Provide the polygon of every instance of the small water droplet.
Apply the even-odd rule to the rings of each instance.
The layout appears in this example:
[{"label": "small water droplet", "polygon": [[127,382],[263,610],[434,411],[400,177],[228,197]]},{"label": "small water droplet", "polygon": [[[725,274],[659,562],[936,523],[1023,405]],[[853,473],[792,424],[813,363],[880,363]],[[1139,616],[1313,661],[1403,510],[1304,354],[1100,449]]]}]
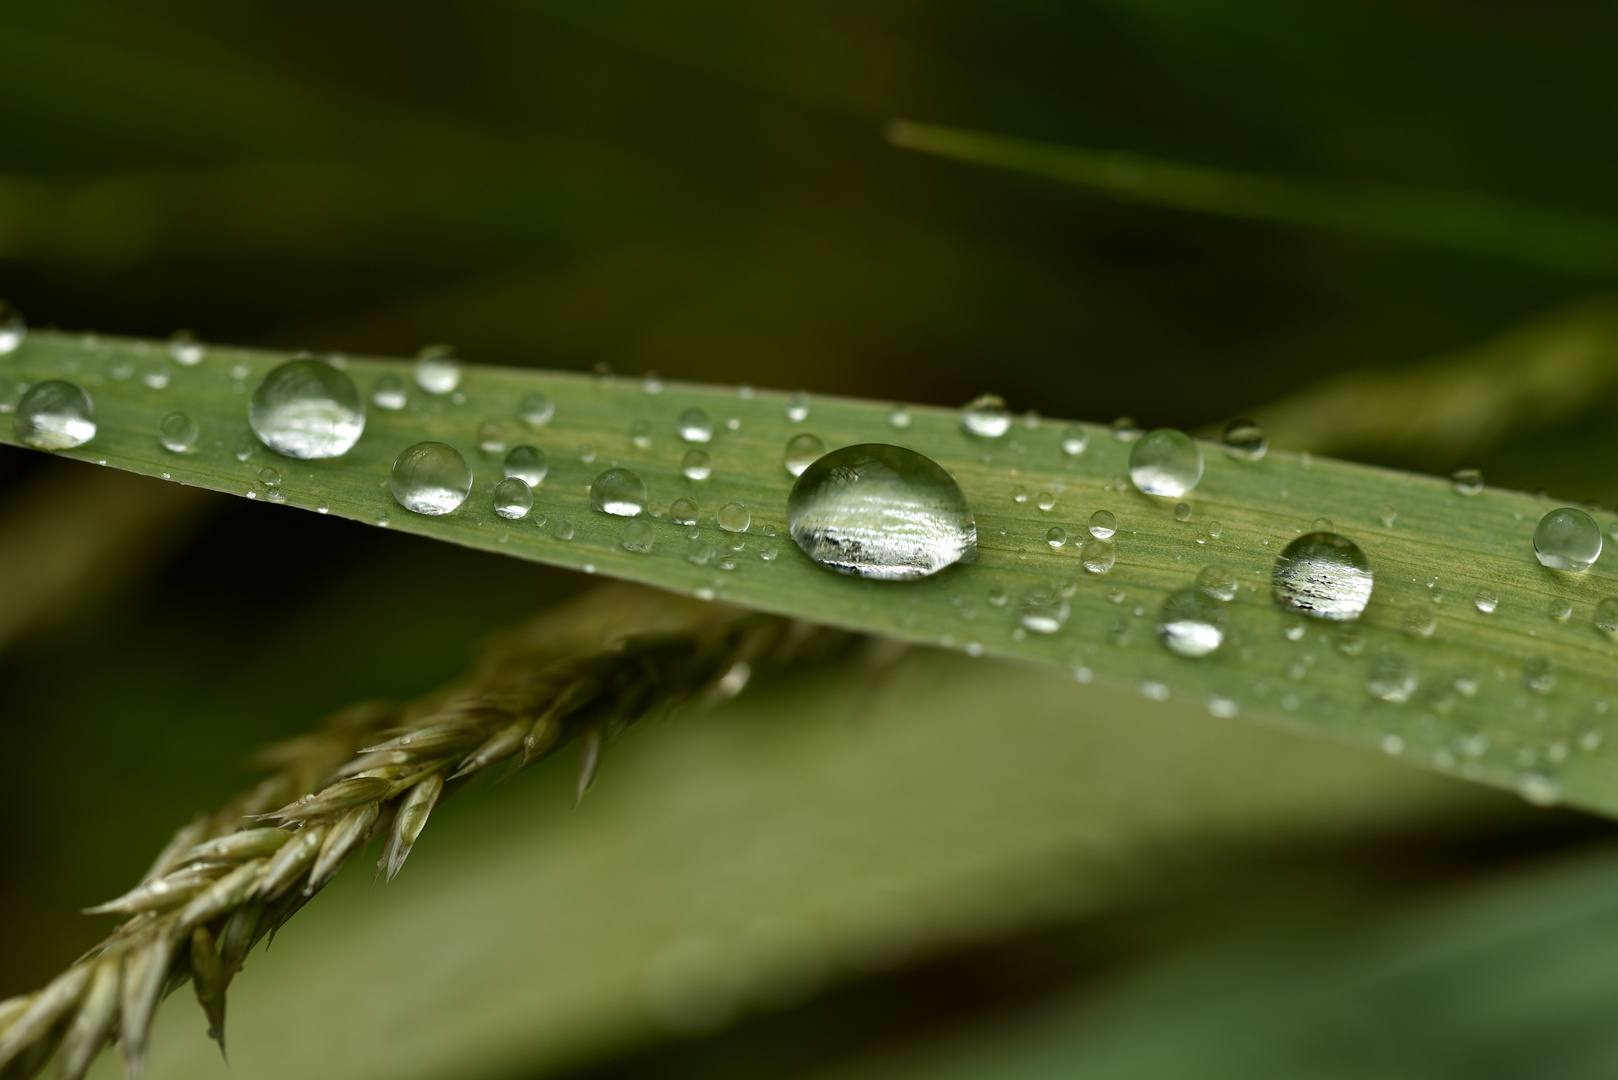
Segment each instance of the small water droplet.
[{"label": "small water droplet", "polygon": [[1608,597],[1600,601],[1595,607],[1594,622],[1596,627],[1610,638],[1618,641],[1618,598]]},{"label": "small water droplet", "polygon": [[1602,545],[1601,530],[1585,512],[1571,507],[1565,507],[1548,512],[1541,520],[1533,533],[1533,543],[1537,558],[1542,565],[1553,569],[1584,572],[1599,558]]},{"label": "small water droplet", "polygon": [[185,453],[193,448],[200,434],[198,425],[187,413],[175,411],[166,415],[159,424],[159,437],[162,445],[168,450],[175,453]]},{"label": "small water droplet", "polygon": [[1408,702],[1419,687],[1419,677],[1403,658],[1393,652],[1380,654],[1373,662],[1366,683],[1368,692],[1375,698],[1395,704]]},{"label": "small water droplet", "polygon": [[1267,437],[1265,431],[1254,422],[1244,419],[1236,419],[1227,424],[1223,434],[1223,442],[1226,452],[1231,456],[1240,460],[1255,461],[1264,457],[1267,451]]},{"label": "small water droplet", "polygon": [[[175,332],[170,337],[168,347],[169,353],[176,363],[186,367],[197,366],[204,358],[206,349],[191,330],[182,329]],[[0,354],[5,351],[0,347]]]},{"label": "small water droplet", "polygon": [[664,385],[656,370],[645,372],[642,378],[642,390],[649,395],[660,395],[664,389]]},{"label": "small water droplet", "polygon": [[1204,462],[1200,447],[1186,433],[1173,429],[1162,428],[1153,430],[1136,441],[1129,455],[1129,475],[1135,486],[1145,494],[1173,497],[1182,496],[1194,488],[1203,474]]},{"label": "small water droplet", "polygon": [[481,422],[477,429],[477,439],[479,450],[486,454],[493,455],[504,453],[507,447],[508,433],[505,423],[490,419]]},{"label": "small water droplet", "polygon": [[548,470],[547,460],[543,451],[531,445],[520,445],[510,449],[503,462],[503,475],[508,478],[516,478],[523,481],[531,488],[539,486],[546,477]]},{"label": "small water droplet", "polygon": [[1474,597],[1474,603],[1478,611],[1485,614],[1492,614],[1498,607],[1498,595],[1489,589],[1479,589]]},{"label": "small water droplet", "polygon": [[164,389],[169,385],[170,375],[167,367],[161,359],[145,361],[141,366],[139,378],[142,383],[149,388],[159,390]]},{"label": "small water droplet", "polygon": [[312,359],[296,359],[277,366],[266,374],[251,398],[248,423],[261,441],[276,453],[299,459],[324,459],[340,457],[356,444],[365,427],[364,405],[353,379],[325,362]]},{"label": "small water droplet", "polygon": [[1571,603],[1562,597],[1552,598],[1547,607],[1547,614],[1553,619],[1560,622],[1566,622],[1571,618],[1573,611]]},{"label": "small water droplet", "polygon": [[21,398],[16,407],[14,425],[18,438],[27,445],[41,450],[62,450],[81,446],[95,436],[97,428],[92,400],[85,391],[72,383],[60,380],[47,380],[34,385]]},{"label": "small water droplet", "polygon": [[1560,802],[1562,790],[1560,782],[1554,777],[1544,772],[1528,771],[1518,775],[1515,782],[1516,789],[1521,797],[1532,805],[1541,806],[1550,806]]},{"label": "small water droplet", "polygon": [[1053,526],[1047,531],[1046,538],[1049,545],[1053,548],[1060,548],[1066,543],[1067,537],[1067,533],[1065,529],[1059,526]]},{"label": "small water droplet", "polygon": [[697,443],[707,443],[713,438],[713,424],[707,413],[702,409],[693,407],[682,412],[677,421],[677,433],[683,441]]},{"label": "small water droplet", "polygon": [[1113,536],[1117,529],[1117,519],[1113,513],[1104,509],[1095,511],[1090,517],[1088,527],[1090,532],[1095,538],[1104,540]]},{"label": "small water droplet", "polygon": [[1409,606],[1403,614],[1402,627],[1405,633],[1413,637],[1425,639],[1431,637],[1436,629],[1437,623],[1436,614],[1430,604],[1419,602]]},{"label": "small water droplet", "polygon": [[685,555],[686,560],[697,565],[705,565],[713,558],[716,553],[712,545],[697,537],[692,537],[687,545]]},{"label": "small water droplet", "polygon": [[1383,752],[1392,756],[1402,755],[1406,747],[1403,738],[1396,734],[1390,733],[1384,735],[1381,739],[1379,745]]},{"label": "small water droplet", "polygon": [[370,399],[373,405],[386,410],[394,411],[404,408],[407,403],[407,389],[404,381],[397,376],[390,373],[386,373],[378,377],[373,386]]},{"label": "small water droplet", "polygon": [[631,443],[635,448],[642,449],[650,448],[652,441],[653,428],[650,422],[644,419],[637,419],[631,423],[629,431]]},{"label": "small water droplet", "polygon": [[1153,681],[1147,681],[1140,684],[1138,688],[1140,693],[1148,699],[1160,702],[1167,701],[1171,694],[1170,688],[1164,683]]},{"label": "small water droplet", "polygon": [[1227,619],[1223,608],[1201,588],[1185,590],[1171,594],[1165,601],[1160,613],[1157,628],[1160,637],[1168,649],[1181,657],[1196,658],[1207,656],[1219,648],[1225,639]]},{"label": "small water droplet", "polygon": [[1123,416],[1116,419],[1112,422],[1111,429],[1113,436],[1117,441],[1126,443],[1133,442],[1140,438],[1144,432],[1136,423],[1132,417]]},{"label": "small water droplet", "polygon": [[322,515],[329,514],[330,508],[328,504],[325,501],[318,503],[315,509],[317,513]]},{"label": "small water droplet", "polygon": [[0,358],[16,351],[26,338],[27,328],[25,322],[19,313],[4,301],[0,301]]},{"label": "small water droplet", "polygon": [[493,502],[496,513],[503,518],[513,520],[520,519],[526,516],[533,507],[533,495],[530,487],[521,477],[508,477],[496,484],[493,490]]},{"label": "small water droplet", "polygon": [[267,488],[278,487],[282,482],[282,474],[272,466],[265,466],[258,473],[259,482]]},{"label": "small water droplet", "polygon": [[1556,684],[1557,676],[1554,667],[1547,658],[1534,658],[1525,665],[1524,674],[1525,685],[1534,692],[1543,694],[1551,692]]},{"label": "small water droplet", "polygon": [[1217,520],[1209,520],[1207,527],[1208,534],[1211,538],[1218,539],[1222,534],[1223,524]]},{"label": "small water droplet", "polygon": [[985,438],[998,438],[1006,434],[1011,425],[1012,418],[1003,398],[993,394],[982,394],[963,406],[961,412],[961,426],[968,434]]},{"label": "small water droplet", "polygon": [[412,370],[413,379],[420,388],[433,395],[449,394],[459,386],[463,373],[450,347],[442,345],[429,345],[419,351]]},{"label": "small water droplet", "polygon": [[1210,715],[1220,719],[1233,719],[1237,717],[1240,711],[1237,702],[1229,698],[1215,695],[1208,698],[1205,704]]},{"label": "small water droplet", "polygon": [[767,543],[760,546],[758,550],[759,558],[764,561],[772,561],[776,559],[778,552],[778,547],[774,544]]},{"label": "small water droplet", "polygon": [[711,474],[712,468],[710,456],[704,451],[694,449],[687,452],[682,459],[682,473],[691,480],[706,480]]},{"label": "small water droplet", "polygon": [[1367,642],[1367,636],[1357,623],[1348,623],[1340,627],[1337,633],[1335,643],[1337,649],[1345,655],[1357,656],[1364,652]]},{"label": "small water droplet", "polygon": [[1021,626],[1032,632],[1051,635],[1060,629],[1069,616],[1069,605],[1058,589],[1049,585],[1039,584],[1031,587],[1026,591],[1019,605],[1019,619]]},{"label": "small water droplet", "polygon": [[552,535],[557,539],[563,541],[570,541],[575,535],[575,528],[569,520],[561,519],[556,522],[552,528]]},{"label": "small water droplet", "polygon": [[1054,508],[1056,502],[1056,498],[1051,492],[1040,492],[1036,499],[1036,505],[1042,511],[1049,511]]},{"label": "small water droplet", "polygon": [[597,456],[596,451],[593,445],[586,443],[578,446],[576,451],[579,459],[582,463],[587,464],[593,463]]},{"label": "small water droplet", "polygon": [[1332,534],[1336,533],[1336,528],[1334,523],[1331,519],[1324,517],[1318,517],[1311,522],[1310,532]]},{"label": "small water droplet", "polygon": [[996,607],[1004,607],[1009,599],[1006,591],[1003,587],[996,586],[991,589],[987,596],[987,600],[990,605]]},{"label": "small water droplet", "polygon": [[548,424],[554,415],[554,404],[546,394],[536,391],[525,395],[520,401],[517,414],[519,419],[531,427],[540,427]]},{"label": "small water droplet", "polygon": [[643,480],[632,471],[622,468],[610,468],[597,476],[590,486],[590,502],[595,511],[623,517],[636,517],[645,511],[649,493]]},{"label": "small water droplet", "polygon": [[1192,514],[1192,508],[1188,503],[1180,502],[1175,505],[1173,512],[1175,519],[1182,522],[1190,521]]},{"label": "small water droplet", "polygon": [[1227,602],[1232,601],[1237,594],[1239,586],[1238,579],[1234,571],[1222,565],[1211,565],[1204,568],[1199,574],[1197,580],[1197,587],[1208,595],[1220,601]]},{"label": "small water droplet", "polygon": [[792,537],[811,559],[836,572],[884,580],[908,580],[926,576],[976,554],[977,531],[971,508],[955,479],[935,462],[909,449],[883,444],[861,444],[836,450],[815,461],[794,483],[788,501],[788,523]]},{"label": "small water droplet", "polygon": [[1071,456],[1083,453],[1089,445],[1089,431],[1080,425],[1072,425],[1063,430],[1060,444],[1064,453]]},{"label": "small water droplet", "polygon": [[1104,574],[1112,569],[1116,561],[1116,553],[1114,545],[1110,540],[1094,538],[1085,543],[1080,551],[1080,558],[1087,571],[1096,574]]},{"label": "small water droplet", "polygon": [[1026,503],[1029,496],[1027,489],[1019,485],[1012,489],[1011,495],[1013,502],[1020,505]]},{"label": "small water droplet", "polygon": [[675,500],[669,510],[669,519],[678,524],[695,525],[700,515],[700,506],[695,500],[683,497]]},{"label": "small water droplet", "polygon": [[794,477],[801,476],[808,466],[826,453],[825,443],[818,437],[809,433],[801,433],[794,436],[787,442],[783,457],[783,463],[787,471]]},{"label": "small water droplet", "polygon": [[888,422],[891,427],[901,430],[909,428],[912,422],[911,414],[904,405],[894,405],[888,415]]},{"label": "small water droplet", "polygon": [[1282,627],[1283,636],[1288,640],[1293,641],[1302,640],[1306,633],[1306,627],[1303,620],[1294,616],[1283,620]]},{"label": "small water droplet", "polygon": [[721,530],[733,533],[746,533],[752,520],[748,509],[744,504],[737,502],[730,502],[721,507],[716,516],[716,522]]},{"label": "small water droplet", "polygon": [[655,529],[649,521],[642,519],[636,519],[626,523],[622,531],[620,542],[625,550],[636,553],[647,553],[653,549],[655,541]]},{"label": "small water droplet", "polygon": [[411,512],[431,516],[447,514],[458,508],[470,492],[473,481],[472,471],[461,454],[452,447],[440,442],[425,441],[410,446],[398,455],[391,470],[390,487],[395,500]]},{"label": "small water droplet", "polygon": [[1356,619],[1362,614],[1372,594],[1373,576],[1366,558],[1357,545],[1339,534],[1316,533],[1304,534],[1293,541],[1277,556],[1272,579],[1274,600],[1285,610],[1295,611],[1314,618],[1342,621]]},{"label": "small water droplet", "polygon": [[1464,496],[1471,496],[1479,494],[1483,490],[1484,480],[1481,471],[1475,468],[1465,467],[1456,470],[1451,477],[1454,490]]},{"label": "small water droplet", "polygon": [[801,422],[807,419],[811,410],[808,397],[803,391],[797,391],[790,396],[785,407],[785,413],[788,419],[793,422]]},{"label": "small water droplet", "polygon": [[1379,517],[1385,527],[1391,527],[1394,523],[1397,517],[1397,512],[1393,507],[1384,505],[1379,512]]}]

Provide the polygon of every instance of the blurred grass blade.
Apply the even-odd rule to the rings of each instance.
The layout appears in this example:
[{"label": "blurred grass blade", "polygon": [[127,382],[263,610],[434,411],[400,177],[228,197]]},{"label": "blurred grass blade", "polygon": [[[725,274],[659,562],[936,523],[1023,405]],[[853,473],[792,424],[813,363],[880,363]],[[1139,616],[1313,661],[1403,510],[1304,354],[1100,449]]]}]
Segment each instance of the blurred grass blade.
[{"label": "blurred grass blade", "polygon": [[1516,203],[1476,193],[1428,191],[1384,185],[1338,183],[1241,172],[1159,160],[1131,153],[1093,150],[933,125],[896,121],[887,126],[887,137],[894,145],[944,157],[1048,177],[1090,189],[1118,200],[1271,223],[1318,228],[1506,258],[1557,270],[1610,275],[1618,271],[1618,221],[1606,217]]}]

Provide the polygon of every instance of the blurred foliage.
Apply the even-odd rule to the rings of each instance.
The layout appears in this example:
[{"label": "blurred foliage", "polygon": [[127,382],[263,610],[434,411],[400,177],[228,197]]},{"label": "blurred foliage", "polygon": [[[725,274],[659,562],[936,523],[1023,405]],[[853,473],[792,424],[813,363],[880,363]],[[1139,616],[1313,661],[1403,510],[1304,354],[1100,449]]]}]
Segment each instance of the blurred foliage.
[{"label": "blurred foliage", "polygon": [[[1478,462],[1498,484],[1613,500],[1614,410],[1606,374],[1544,411],[1491,400],[1461,409],[1460,442],[1411,435],[1431,415],[1392,406],[1435,400],[1481,349],[1514,374],[1539,318],[1611,295],[1613,275],[1403,244],[1374,235],[1223,219],[1096,198],[1064,184],[909,154],[881,138],[894,117],[1319,184],[1425,189],[1604,220],[1618,216],[1614,10],[1608,4],[1238,0],[764,5],[529,2],[428,5],[93,3],[0,6],[0,292],[39,325],[157,335],[188,325],[214,341],[397,354],[444,339],[475,361],[638,372],[955,404],[986,388],[1051,414],[1204,426],[1344,376],[1371,388],[1351,415],[1357,457],[1439,471]],[[1584,1074],[1616,994],[1602,976],[1606,826],[1492,803],[1430,832],[1320,832],[1289,848],[1257,826],[1226,846],[1144,847],[1122,859],[1180,893],[1132,892],[917,944],[905,967],[834,984],[806,1004],[681,1039],[605,1004],[568,1068],[598,1077],[834,1074],[884,1048],[915,1069],[946,1032],[988,1031],[953,1067],[991,1076],[1050,1066],[1068,1075],[1360,1074],[1367,1060],[1392,1075]],[[60,576],[0,661],[10,779],[0,796],[0,994],[37,984],[96,935],[75,909],[119,891],[180,820],[241,786],[246,752],[358,697],[414,695],[459,670],[477,637],[576,588],[565,575],[270,507],[207,498],[122,541]],[[461,827],[490,843],[461,868],[494,875],[500,831],[539,821],[531,869],[576,821],[608,886],[619,858],[593,800],[570,822],[553,778],[458,800],[435,821],[398,888],[369,896],[355,879],[249,968],[232,1024],[271,1014],[254,986],[282,986],[281,1004],[319,989],[274,981],[272,967],[354,934],[387,951],[388,913],[452,940],[470,908],[414,908],[400,893],[429,881],[428,859],[459,860]],[[115,503],[87,468],[0,454],[0,539],[46,569],[76,547],[41,542],[30,521],[66,520],[24,490]],[[409,1004],[396,979],[364,982],[276,1044],[385,1045],[393,1029],[354,1031],[355,1002]],[[1120,753],[1146,754],[1161,730],[1140,701],[1073,697],[1053,725],[1114,724]],[[694,789],[729,746],[719,717],[625,746],[645,771],[682,738],[711,757],[679,758]],[[1236,775],[1258,732],[1180,717],[1201,738],[1193,775]],[[538,1074],[540,1058],[474,1061],[483,1028],[467,1020],[454,1073]],[[200,1018],[176,1001],[160,1053],[206,1053]],[[934,771],[915,806],[950,805],[975,763]],[[841,823],[902,844],[873,795]],[[1270,414],[1315,434],[1323,414],[1305,396]],[[610,762],[599,801],[630,797],[635,768]],[[869,711],[852,699],[792,730],[854,722]],[[1546,872],[1548,855],[1588,841],[1589,867]],[[1018,773],[1006,765],[982,812],[1017,799]],[[1011,743],[1004,758],[1052,769],[1043,745]],[[1114,806],[1097,819],[1050,820],[1054,830],[1105,830]],[[471,988],[453,966],[410,975]],[[993,731],[1000,703],[985,700],[972,720]],[[1403,415],[1398,433],[1361,420]]]}]

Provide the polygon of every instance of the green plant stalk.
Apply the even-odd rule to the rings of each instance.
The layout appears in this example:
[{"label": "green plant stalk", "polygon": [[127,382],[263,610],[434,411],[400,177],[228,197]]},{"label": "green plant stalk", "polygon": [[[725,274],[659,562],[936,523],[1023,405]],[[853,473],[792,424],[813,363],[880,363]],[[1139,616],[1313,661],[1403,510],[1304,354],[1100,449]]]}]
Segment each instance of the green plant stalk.
[{"label": "green plant stalk", "polygon": [[[92,442],[62,455],[485,549],[855,631],[1045,665],[1295,730],[1399,754],[1415,764],[1608,813],[1618,811],[1618,740],[1611,738],[1609,704],[1618,694],[1618,647],[1592,623],[1595,604],[1618,591],[1618,561],[1610,555],[1583,575],[1545,569],[1535,559],[1530,538],[1537,520],[1556,503],[1494,488],[1466,497],[1442,479],[1275,451],[1260,461],[1238,461],[1205,442],[1206,474],[1188,498],[1190,520],[1177,520],[1173,500],[1143,496],[1127,480],[1128,444],[1092,423],[1084,453],[1063,452],[1064,422],[1023,417],[999,440],[965,434],[955,410],[911,406],[908,426],[894,427],[889,404],[814,396],[802,422],[788,418],[786,393],[674,384],[651,393],[641,380],[469,366],[455,398],[411,390],[410,406],[396,413],[370,406],[364,436],[342,459],[306,462],[275,456],[250,436],[246,403],[258,380],[286,354],[217,347],[194,369],[172,364],[162,343],[35,333],[1,368],[11,380],[74,379],[95,397],[100,429]],[[804,556],[787,536],[785,442],[809,431],[830,447],[870,441],[904,444],[936,460],[958,478],[976,513],[977,560],[915,583],[874,582],[831,574]],[[1270,595],[1275,555],[1322,515],[1364,550],[1377,577],[1369,608],[1353,627],[1291,618]],[[655,548],[644,554],[622,547],[623,519],[589,509],[588,484],[613,463],[636,470],[662,508],[684,496],[702,504],[701,537],[735,568],[687,560],[688,527],[654,518]],[[1199,661],[1170,654],[1154,629],[1162,602],[1214,563],[1235,571],[1241,583],[1222,648]],[[472,496],[453,514],[424,518],[396,504],[387,486],[392,459],[404,447],[427,438],[457,446],[477,474]],[[479,451],[479,426],[490,419],[504,425],[506,442],[542,447],[551,465],[529,518],[510,522],[495,515],[489,490],[501,475],[500,454]],[[714,420],[711,478],[685,478],[675,418],[696,406]],[[1019,624],[1018,598],[1037,585],[1061,585],[1072,613],[1056,634],[1030,633]],[[1117,565],[1103,576],[1087,572],[1076,552],[1091,513],[1104,508],[1118,516]],[[1398,658],[1420,681],[1407,702],[1381,701],[1366,690],[1371,669],[1384,655]],[[196,451],[175,455],[158,443],[158,422],[172,409],[186,410],[203,429]],[[345,367],[365,393],[381,375],[409,378],[408,362],[349,357]],[[518,402],[539,391],[556,404],[550,423],[530,429],[517,419]],[[732,500],[750,508],[753,525],[743,536],[718,531],[713,513]],[[1411,605],[1430,606],[1437,629],[1425,639],[1404,630]],[[634,421],[651,423],[651,444],[641,449],[629,437]],[[1480,590],[1498,596],[1498,610],[1486,615],[1471,602]],[[1573,606],[1566,622],[1546,615],[1556,598]],[[169,383],[156,390],[139,375],[162,369]],[[1045,538],[1057,525],[1070,539],[1054,549]],[[1604,532],[1618,525],[1610,513],[1593,511]],[[557,538],[559,521],[573,525],[572,539]],[[1039,509],[1041,491],[1056,497],[1051,510]],[[259,478],[267,468],[280,478],[272,488]]]}]

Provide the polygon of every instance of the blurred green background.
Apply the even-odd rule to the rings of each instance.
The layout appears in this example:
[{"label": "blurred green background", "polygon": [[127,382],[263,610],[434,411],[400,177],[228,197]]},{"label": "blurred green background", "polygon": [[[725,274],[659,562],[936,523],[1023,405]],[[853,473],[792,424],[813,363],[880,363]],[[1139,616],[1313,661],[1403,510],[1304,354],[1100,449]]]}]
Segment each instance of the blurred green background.
[{"label": "blurred green background", "polygon": [[[1552,269],[1535,257],[1213,217],[895,149],[881,133],[897,117],[1319,184],[1382,185],[1618,222],[1618,10],[1607,4],[1235,0],[873,3],[88,4],[0,4],[0,293],[37,326],[161,336],[184,326],[215,342],[401,355],[447,340],[470,362],[589,368],[953,405],[987,389],[1048,415],[1205,427],[1262,406],[1301,446],[1433,472],[1479,463],[1491,481],[1578,499],[1618,500],[1618,337],[1612,271]],[[399,887],[365,895],[361,874],[310,910],[237,985],[238,1071],[439,1076],[1596,1076],[1618,1067],[1607,1018],[1618,1004],[1618,857],[1610,827],[1326,747],[975,664],[950,696],[877,698],[864,668],[820,670],[710,719],[682,721],[627,746],[578,816],[565,815],[563,767],[442,810]],[[483,636],[584,588],[572,576],[278,508],[198,495],[7,450],[0,454],[0,727],[12,766],[0,802],[0,996],[36,986],[97,937],[102,925],[73,912],[122,891],[176,825],[245,784],[249,751],[356,699],[421,693],[459,671]],[[381,955],[551,955],[521,934],[501,953],[493,919],[443,882],[471,880],[503,864],[578,867],[565,883],[505,882],[544,924],[547,902],[603,911],[553,963],[421,964],[434,987],[296,976],[302,954],[362,972]],[[729,946],[789,904],[819,944],[779,963],[795,994],[717,993]],[[154,1075],[223,1075],[188,1001],[174,1000]],[[477,986],[483,1003],[444,1019],[440,1052],[389,1060],[389,1034]],[[834,918],[843,894],[927,897],[927,919]],[[688,810],[686,832],[644,834],[684,790],[740,792]],[[876,773],[851,747],[888,730],[907,733]],[[1473,369],[1488,385],[1461,400],[1450,388]],[[596,954],[594,993],[567,997]],[[690,911],[667,916],[666,891],[683,889]],[[1028,902],[1027,877],[1062,881]]]}]

